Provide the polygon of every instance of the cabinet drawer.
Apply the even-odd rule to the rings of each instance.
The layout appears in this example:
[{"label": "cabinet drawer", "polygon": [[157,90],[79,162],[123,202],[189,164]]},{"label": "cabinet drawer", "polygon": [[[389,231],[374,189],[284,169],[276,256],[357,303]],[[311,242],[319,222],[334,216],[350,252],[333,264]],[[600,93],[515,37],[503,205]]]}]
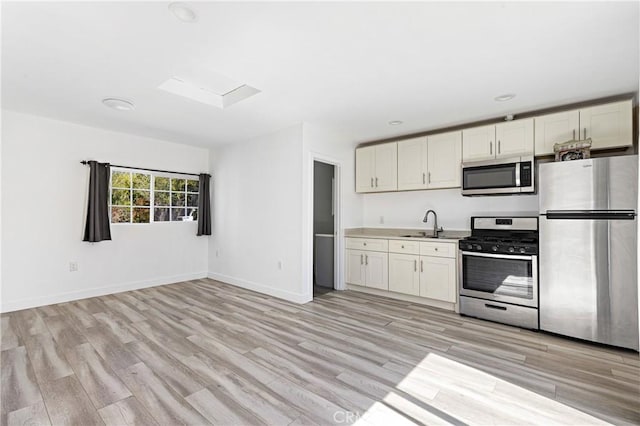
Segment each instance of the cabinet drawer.
[{"label": "cabinet drawer", "polygon": [[417,241],[389,240],[389,241],[389,252],[407,254],[420,254],[420,249],[419,242]]},{"label": "cabinet drawer", "polygon": [[452,243],[423,242],[420,242],[420,255],[426,256],[447,257],[451,258],[455,258],[456,254],[456,244]]},{"label": "cabinet drawer", "polygon": [[388,252],[388,240],[382,239],[353,238],[346,238],[346,249],[364,250],[375,251]]}]

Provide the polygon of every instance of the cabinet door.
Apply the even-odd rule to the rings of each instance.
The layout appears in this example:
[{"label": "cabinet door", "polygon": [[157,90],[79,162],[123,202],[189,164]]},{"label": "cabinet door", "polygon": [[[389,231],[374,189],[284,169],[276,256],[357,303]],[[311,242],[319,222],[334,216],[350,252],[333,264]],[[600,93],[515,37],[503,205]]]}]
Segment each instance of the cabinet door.
[{"label": "cabinet door", "polygon": [[497,145],[496,158],[501,158],[525,155],[532,155],[534,150],[534,123],[533,118],[506,122],[496,125],[496,135]]},{"label": "cabinet door", "polygon": [[364,251],[365,259],[365,286],[384,290],[388,290],[388,253],[370,252]]},{"label": "cabinet door", "polygon": [[345,279],[346,283],[364,286],[365,284],[365,276],[364,251],[356,250],[345,250],[346,258]]},{"label": "cabinet door", "polygon": [[444,258],[438,257],[422,256],[420,259],[420,296],[452,303],[456,302],[457,289],[456,270],[456,260],[452,258]]},{"label": "cabinet door", "polygon": [[536,156],[554,154],[554,144],[578,139],[579,110],[573,110],[541,116],[534,118],[535,127],[534,142],[535,147],[534,151]]},{"label": "cabinet door", "polygon": [[495,158],[496,147],[495,146],[495,125],[485,126],[466,129],[462,130],[462,158],[463,162],[483,160],[491,159]]},{"label": "cabinet door", "polygon": [[632,145],[632,111],[631,100],[586,108],[580,110],[580,139],[592,138],[592,149],[602,149],[628,146]]},{"label": "cabinet door", "polygon": [[427,137],[421,137],[398,142],[398,190],[406,190],[423,189],[427,188]]},{"label": "cabinet door", "polygon": [[356,149],[356,192],[375,192],[374,182],[375,183],[374,177],[375,167],[375,147],[367,147]]},{"label": "cabinet door", "polygon": [[461,175],[461,164],[462,132],[456,131],[427,137],[427,158],[428,160],[427,185],[428,189],[459,187]]},{"label": "cabinet door", "polygon": [[397,190],[397,169],[398,165],[397,160],[397,143],[393,143],[383,144],[374,146],[375,150],[375,168],[374,181],[375,191],[393,191]]},{"label": "cabinet door", "polygon": [[420,292],[420,287],[419,280],[420,276],[418,269],[419,256],[393,253],[389,253],[389,291],[419,296]]}]

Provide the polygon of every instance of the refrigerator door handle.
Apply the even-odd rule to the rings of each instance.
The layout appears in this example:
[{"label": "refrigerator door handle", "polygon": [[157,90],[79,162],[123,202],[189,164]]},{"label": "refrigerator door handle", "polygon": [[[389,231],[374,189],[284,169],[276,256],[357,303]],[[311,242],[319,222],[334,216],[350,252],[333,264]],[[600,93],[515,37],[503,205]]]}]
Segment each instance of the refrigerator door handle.
[{"label": "refrigerator door handle", "polygon": [[550,220],[634,220],[636,216],[636,212],[632,210],[568,210],[560,211],[548,210],[546,213],[546,218]]}]

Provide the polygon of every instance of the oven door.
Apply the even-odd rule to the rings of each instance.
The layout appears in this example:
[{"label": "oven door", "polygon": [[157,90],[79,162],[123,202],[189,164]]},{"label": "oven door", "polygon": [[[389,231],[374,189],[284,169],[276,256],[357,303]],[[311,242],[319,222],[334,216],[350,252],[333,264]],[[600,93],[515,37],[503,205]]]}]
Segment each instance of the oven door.
[{"label": "oven door", "polygon": [[538,268],[537,255],[513,255],[480,253],[461,251],[460,262],[460,295],[538,308]]},{"label": "oven door", "polygon": [[515,161],[509,162],[508,161],[497,163],[493,161],[470,163],[463,164],[462,169],[462,195],[473,195],[511,193],[521,193],[519,158]]}]

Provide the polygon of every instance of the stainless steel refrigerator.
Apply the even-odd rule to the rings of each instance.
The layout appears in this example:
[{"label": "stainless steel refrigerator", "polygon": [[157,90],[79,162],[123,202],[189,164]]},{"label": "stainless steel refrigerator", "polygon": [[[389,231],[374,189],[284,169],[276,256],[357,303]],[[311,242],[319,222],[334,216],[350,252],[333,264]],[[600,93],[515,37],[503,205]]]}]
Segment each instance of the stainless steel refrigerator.
[{"label": "stainless steel refrigerator", "polygon": [[540,164],[538,169],[540,218],[539,227],[540,248],[539,261],[539,303],[540,329],[568,336],[631,349],[639,350],[638,311],[637,243],[638,156],[633,155]]}]

